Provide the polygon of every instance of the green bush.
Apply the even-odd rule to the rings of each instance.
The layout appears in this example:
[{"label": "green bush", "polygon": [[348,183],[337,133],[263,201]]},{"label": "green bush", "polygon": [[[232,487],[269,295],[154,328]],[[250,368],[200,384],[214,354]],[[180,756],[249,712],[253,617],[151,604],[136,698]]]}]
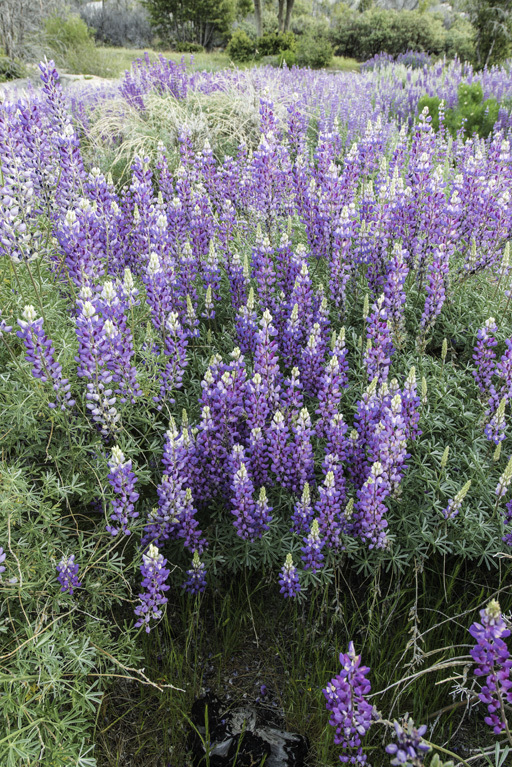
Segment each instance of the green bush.
[{"label": "green bush", "polygon": [[75,73],[90,73],[90,64],[94,61],[96,52],[93,37],[93,30],[89,28],[83,19],[75,15],[64,17],[55,14],[45,21],[45,36],[50,55],[56,63],[67,71]]},{"label": "green bush", "polygon": [[178,41],[173,45],[175,52],[190,53],[201,53],[205,51],[204,46],[194,42],[184,41]]},{"label": "green bush", "polygon": [[471,62],[475,60],[475,38],[474,29],[470,23],[465,19],[459,17],[446,32],[445,51],[445,55],[450,58],[458,57],[462,61],[469,61]]},{"label": "green bush", "polygon": [[233,34],[229,43],[226,49],[226,53],[233,62],[238,63],[244,63],[253,60],[256,54],[256,47],[255,43],[244,30],[237,29]]},{"label": "green bush", "polygon": [[283,51],[287,50],[294,51],[296,48],[296,39],[294,33],[289,31],[285,33],[277,32],[266,34],[257,40],[257,50],[259,55],[263,56],[274,55],[278,55]]},{"label": "green bush", "polygon": [[337,55],[354,58],[360,61],[364,61],[381,52],[385,52],[395,56],[408,50],[426,51],[435,55],[442,54],[446,44],[446,32],[440,19],[430,14],[421,14],[415,11],[400,11],[377,9],[372,9],[362,13],[345,14],[342,21],[332,33],[332,37]]},{"label": "green bush", "polygon": [[285,64],[290,68],[297,63],[297,55],[295,51],[291,50],[283,50],[279,55],[278,64],[281,68]]},{"label": "green bush", "polygon": [[[454,138],[464,123],[464,132],[466,137],[470,137],[475,133],[482,138],[487,138],[491,132],[499,113],[499,105],[494,97],[483,101],[483,91],[480,83],[461,84],[458,90],[458,101],[456,109],[446,109],[445,120],[446,127]],[[437,97],[423,96],[418,103],[418,111],[421,115],[422,110],[427,106],[432,119],[432,125],[435,130],[439,130],[439,109],[441,100]]]},{"label": "green bush", "polygon": [[331,44],[327,37],[323,36],[315,36],[307,34],[299,39],[296,57],[298,66],[309,67],[313,69],[317,69],[327,67],[331,64],[333,56],[333,49]]},{"label": "green bush", "polygon": [[24,77],[26,73],[24,66],[20,62],[0,55],[0,82],[4,82]]}]

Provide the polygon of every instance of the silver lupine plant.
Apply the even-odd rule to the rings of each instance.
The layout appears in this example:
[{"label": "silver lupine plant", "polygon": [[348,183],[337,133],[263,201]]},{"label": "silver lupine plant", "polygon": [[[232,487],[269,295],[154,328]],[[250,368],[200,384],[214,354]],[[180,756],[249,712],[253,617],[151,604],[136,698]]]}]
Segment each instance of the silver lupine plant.
[{"label": "silver lupine plant", "polygon": [[[419,70],[406,89],[396,69],[347,76],[296,70],[195,73],[162,58],[154,64],[147,57],[128,72],[115,96],[125,112],[144,121],[155,99],[170,97],[184,106],[191,94],[211,104],[226,89],[243,99],[249,91],[253,118],[242,141],[183,122],[172,139],[128,158],[125,184],[115,185],[107,170],[88,166],[97,115],[112,108],[111,93],[85,93],[69,103],[52,61],[41,64],[42,90],[0,107],[0,297],[2,477],[7,488],[7,519],[0,554],[3,587],[21,617],[11,628],[15,637],[27,631],[28,614],[16,602],[27,579],[44,595],[31,638],[48,622],[47,605],[82,623],[125,653],[121,667],[133,670],[135,628],[149,632],[164,619],[166,603],[182,590],[198,599],[234,573],[271,574],[274,591],[296,606],[319,586],[328,590],[340,570],[400,573],[441,553],[494,566],[512,544],[508,422],[512,397],[512,324],[509,317],[512,202],[511,117],[505,108],[488,140],[452,138],[433,130],[428,112],[416,115],[418,96],[436,83],[448,103],[464,77],[476,77],[487,94],[512,97],[509,73],[497,69],[476,74],[456,63]],[[339,674],[324,691],[338,743],[364,763],[363,740],[376,714],[365,697],[369,692],[368,671],[350,643]],[[509,696],[508,661],[499,643],[507,630],[493,607],[472,632],[481,647],[476,663],[492,651],[499,669],[483,691],[495,731],[503,725],[495,695]],[[399,763],[422,762],[424,729],[407,720],[397,726],[388,753]],[[132,620],[121,637],[114,615],[121,604]],[[95,657],[97,641],[82,648],[91,668],[104,662]],[[129,144],[114,132],[103,141],[123,153]],[[43,575],[35,581],[33,551],[44,552]],[[103,609],[110,619],[89,623]]]}]

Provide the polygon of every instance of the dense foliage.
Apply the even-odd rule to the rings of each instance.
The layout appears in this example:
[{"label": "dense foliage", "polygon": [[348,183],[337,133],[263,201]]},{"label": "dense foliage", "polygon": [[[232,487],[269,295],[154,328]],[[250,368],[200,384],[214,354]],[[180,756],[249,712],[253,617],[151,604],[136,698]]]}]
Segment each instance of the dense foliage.
[{"label": "dense foliage", "polygon": [[444,113],[442,120],[454,138],[461,129],[468,138],[475,134],[486,139],[490,134],[499,116],[499,106],[495,98],[490,98],[483,101],[483,91],[480,83],[461,84],[459,88],[457,105],[444,112],[441,106],[441,98],[424,96],[420,99],[417,110],[421,113],[426,106],[432,119],[432,125],[435,130],[439,130],[440,124],[440,112]]},{"label": "dense foliage", "polygon": [[446,30],[439,18],[431,14],[414,11],[398,11],[373,8],[363,13],[348,13],[343,16],[332,34],[336,55],[353,57],[360,61],[364,61],[379,53],[384,52],[395,56],[410,50],[423,51],[436,55],[447,53],[452,56],[458,55],[465,59],[471,60],[473,56],[471,27],[463,29],[460,24],[451,30]]},{"label": "dense foliage", "polygon": [[[195,74],[162,58],[137,62],[117,89],[88,92],[68,105],[52,62],[41,65],[42,91],[27,100],[0,106],[1,207],[0,432],[2,436],[0,566],[2,658],[8,662],[0,702],[8,733],[0,742],[0,760],[7,765],[46,763],[94,764],[86,729],[92,725],[106,678],[116,676],[164,689],[141,670],[139,631],[159,641],[167,604],[215,590],[222,594],[232,580],[252,577],[270,593],[300,605],[340,590],[340,578],[393,577],[406,579],[439,561],[488,570],[498,581],[512,541],[512,437],[507,426],[512,395],[512,322],[509,315],[512,162],[510,113],[504,109],[488,139],[453,137],[415,108],[427,82],[448,100],[473,73],[457,64],[413,71],[397,64],[357,76],[270,69]],[[342,670],[324,690],[338,742],[348,760],[378,716],[369,702],[368,672],[352,645],[340,658]],[[501,733],[496,696],[508,695],[508,657],[500,642],[509,635],[500,607],[492,604],[471,631],[480,648],[464,660],[486,674],[491,659],[503,688],[479,691]],[[400,746],[417,760],[427,753],[424,729],[405,717],[386,751],[401,763]],[[249,111],[240,140],[212,125],[235,100]],[[484,96],[511,96],[507,71],[494,69],[475,77]],[[128,168],[117,187],[103,164],[123,150]],[[179,109],[175,135],[158,115]],[[143,127],[149,140],[128,139],[129,122]],[[348,699],[357,701],[357,727]],[[396,90],[405,70],[407,87]]]}]

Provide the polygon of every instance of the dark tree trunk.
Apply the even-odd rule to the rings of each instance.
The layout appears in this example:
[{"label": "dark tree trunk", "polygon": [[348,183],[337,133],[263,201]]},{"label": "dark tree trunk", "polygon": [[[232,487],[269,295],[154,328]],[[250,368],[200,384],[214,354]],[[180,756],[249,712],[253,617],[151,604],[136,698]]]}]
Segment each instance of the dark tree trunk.
[{"label": "dark tree trunk", "polygon": [[283,31],[286,32],[288,31],[291,19],[291,16],[295,0],[286,0],[286,13],[284,23]]},{"label": "dark tree trunk", "polygon": [[278,0],[278,31],[283,33],[284,14],[285,0]]},{"label": "dark tree trunk", "polygon": [[255,12],[256,25],[257,31],[257,36],[260,37],[262,36],[262,7],[261,0],[254,0]]}]

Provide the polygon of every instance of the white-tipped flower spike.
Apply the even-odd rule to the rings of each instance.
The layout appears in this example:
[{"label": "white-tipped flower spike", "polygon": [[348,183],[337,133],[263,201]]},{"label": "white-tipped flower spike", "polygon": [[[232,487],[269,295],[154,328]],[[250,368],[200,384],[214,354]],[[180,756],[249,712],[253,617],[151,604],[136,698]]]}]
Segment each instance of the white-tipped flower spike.
[{"label": "white-tipped flower spike", "polygon": [[113,322],[109,319],[107,319],[104,324],[103,329],[104,332],[106,336],[110,339],[114,338],[117,334],[117,330]]},{"label": "white-tipped flower spike", "polygon": [[363,319],[366,321],[368,319],[369,313],[369,298],[368,294],[365,294],[363,304]]},{"label": "white-tipped flower spike", "polygon": [[443,340],[442,346],[442,350],[441,355],[443,363],[445,362],[448,350],[448,345],[447,340],[445,337]]},{"label": "white-tipped flower spike", "polygon": [[113,446],[111,453],[111,462],[117,466],[121,466],[125,461],[125,457],[121,449],[117,446]]},{"label": "white-tipped flower spike", "polygon": [[506,276],[509,272],[510,260],[510,244],[508,240],[505,246],[499,272],[500,277]]},{"label": "white-tipped flower spike", "polygon": [[354,504],[354,500],[352,497],[348,502],[343,513],[345,518],[345,519],[349,520],[351,519],[353,515]]},{"label": "white-tipped flower spike", "polygon": [[421,383],[421,400],[422,404],[427,404],[428,400],[428,390],[426,378],[423,375]]},{"label": "white-tipped flower spike", "polygon": [[498,442],[500,443],[497,445],[493,455],[493,461],[496,462],[500,459],[501,454],[502,442]]},{"label": "white-tipped flower spike", "polygon": [[307,482],[306,481],[303,488],[302,497],[301,499],[303,504],[309,504],[310,502],[310,490],[309,483]]},{"label": "white-tipped flower spike", "polygon": [[457,516],[461,508],[462,503],[468,492],[471,486],[472,482],[471,480],[468,480],[461,489],[455,496],[455,498],[449,500],[447,508],[443,510],[443,514],[446,519],[452,519]]},{"label": "white-tipped flower spike", "polygon": [[243,276],[246,280],[250,279],[250,270],[248,257],[247,252],[244,256],[243,265]]},{"label": "white-tipped flower spike", "polygon": [[90,301],[85,301],[82,308],[82,313],[85,318],[89,319],[93,317],[96,313],[95,307],[93,305]]},{"label": "white-tipped flower spike", "polygon": [[442,471],[446,468],[448,461],[450,448],[448,444],[444,450],[441,458],[440,467]]},{"label": "white-tipped flower spike", "polygon": [[157,253],[153,252],[149,256],[148,273],[150,276],[154,276],[156,274],[160,271],[160,263],[159,258]]},{"label": "white-tipped flower spike", "polygon": [[33,305],[25,305],[22,315],[23,319],[27,322],[30,323],[34,322],[37,318],[37,314]]},{"label": "white-tipped flower spike", "polygon": [[512,481],[512,456],[511,456],[505,469],[499,480],[498,484],[496,488],[496,494],[498,498],[502,498],[505,494]]}]

